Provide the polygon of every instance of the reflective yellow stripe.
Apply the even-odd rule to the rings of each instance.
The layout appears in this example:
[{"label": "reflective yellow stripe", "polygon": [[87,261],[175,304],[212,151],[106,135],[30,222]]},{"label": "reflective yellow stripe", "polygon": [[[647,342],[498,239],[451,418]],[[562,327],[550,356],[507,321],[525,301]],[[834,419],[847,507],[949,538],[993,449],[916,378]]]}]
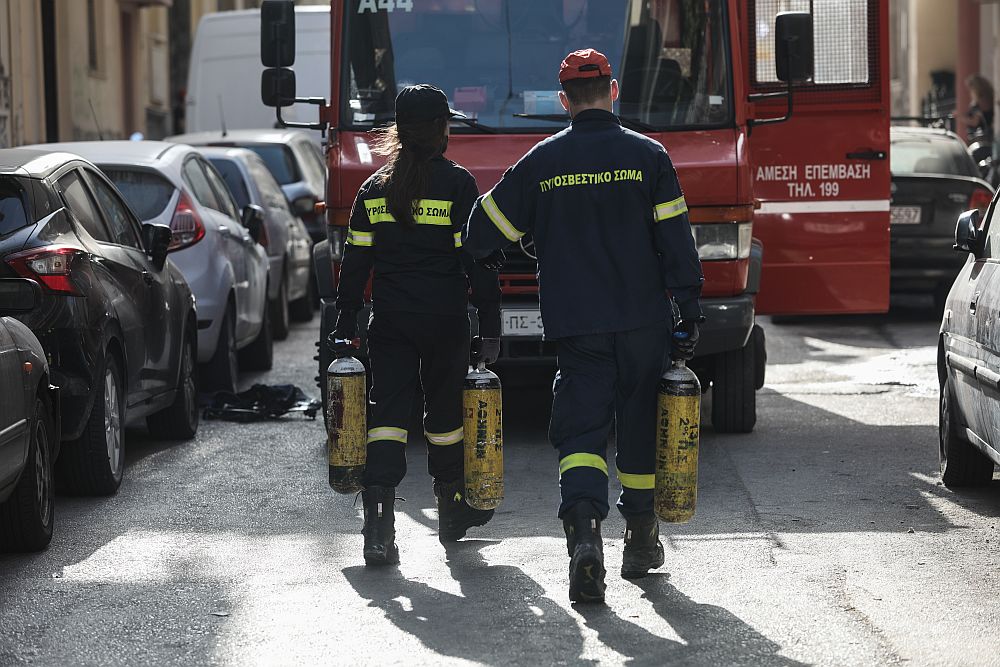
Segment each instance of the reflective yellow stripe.
[{"label": "reflective yellow stripe", "polygon": [[349,228],[348,233],[347,243],[354,246],[371,247],[374,243],[374,233],[365,232],[361,232],[350,229]]},{"label": "reflective yellow stripe", "polygon": [[455,248],[459,248],[463,247],[462,236],[462,232],[458,232],[454,234],[454,238]]},{"label": "reflective yellow stripe", "polygon": [[656,221],[663,221],[680,215],[687,212],[688,208],[685,199],[682,195],[678,199],[657,205],[655,209],[656,217]]},{"label": "reflective yellow stripe", "polygon": [[370,443],[378,441],[394,441],[403,443],[407,442],[408,433],[406,429],[391,427],[379,427],[368,430],[367,442]]},{"label": "reflective yellow stripe", "polygon": [[599,455],[584,453],[572,454],[560,460],[559,471],[561,475],[571,468],[584,467],[596,468],[602,471],[606,476],[608,472],[607,462]]},{"label": "reflective yellow stripe", "polygon": [[425,432],[425,435],[429,443],[436,445],[452,445],[461,442],[464,438],[464,427],[460,427],[453,431],[445,433],[435,433]]},{"label": "reflective yellow stripe", "polygon": [[655,488],[655,474],[638,474],[624,473],[618,470],[617,475],[623,487],[626,488],[640,490],[651,490]]},{"label": "reflective yellow stripe", "polygon": [[517,230],[500,210],[496,204],[491,192],[483,198],[482,203],[483,208],[487,215],[494,224],[508,240],[512,242],[516,241],[522,237],[524,233]]},{"label": "reflective yellow stripe", "polygon": [[[451,213],[453,202],[446,200],[420,199],[416,202],[415,221],[418,224],[437,226],[451,226]],[[371,224],[390,222],[396,222],[395,218],[388,212],[386,198],[377,198],[364,201]]]}]

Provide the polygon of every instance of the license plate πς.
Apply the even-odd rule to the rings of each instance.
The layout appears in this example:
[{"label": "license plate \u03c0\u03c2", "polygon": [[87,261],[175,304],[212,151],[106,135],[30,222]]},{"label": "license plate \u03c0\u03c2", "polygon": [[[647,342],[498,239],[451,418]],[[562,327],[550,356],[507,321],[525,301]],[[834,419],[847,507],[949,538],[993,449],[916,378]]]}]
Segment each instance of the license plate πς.
[{"label": "license plate \u03c0\u03c2", "polygon": [[543,333],[543,328],[540,310],[502,310],[502,332],[504,336],[541,336]]},{"label": "license plate \u03c0\u03c2", "polygon": [[895,225],[900,224],[920,224],[921,220],[921,208],[918,206],[895,206],[891,208],[891,224]]}]

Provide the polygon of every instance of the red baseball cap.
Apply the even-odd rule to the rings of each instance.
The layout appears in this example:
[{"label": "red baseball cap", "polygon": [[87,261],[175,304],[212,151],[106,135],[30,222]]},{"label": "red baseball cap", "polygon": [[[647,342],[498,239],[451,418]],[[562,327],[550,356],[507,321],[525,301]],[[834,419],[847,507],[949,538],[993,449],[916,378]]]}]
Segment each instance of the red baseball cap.
[{"label": "red baseball cap", "polygon": [[594,49],[585,49],[572,52],[561,63],[559,74],[559,82],[563,83],[569,80],[585,78],[594,78],[604,76],[611,76],[612,70],[609,61],[605,55]]}]

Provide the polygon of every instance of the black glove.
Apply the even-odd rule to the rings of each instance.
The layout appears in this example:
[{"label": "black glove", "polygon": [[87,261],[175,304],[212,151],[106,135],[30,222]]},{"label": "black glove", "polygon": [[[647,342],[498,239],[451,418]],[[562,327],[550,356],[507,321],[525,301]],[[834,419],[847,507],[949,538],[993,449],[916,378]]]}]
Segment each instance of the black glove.
[{"label": "black glove", "polygon": [[482,338],[477,336],[472,340],[471,351],[471,366],[478,367],[480,363],[488,365],[496,362],[499,356],[500,350],[500,338]]},{"label": "black glove", "polygon": [[327,345],[337,359],[353,355],[358,349],[354,342],[357,337],[357,311],[340,311],[333,333],[328,335]]},{"label": "black glove", "polygon": [[698,323],[693,320],[681,320],[674,329],[671,341],[671,358],[674,360],[681,360],[688,361],[694,357],[695,348],[699,339],[699,330]]},{"label": "black glove", "polygon": [[475,260],[478,265],[486,270],[498,272],[505,266],[506,258],[505,253],[499,249],[494,251],[486,257]]}]

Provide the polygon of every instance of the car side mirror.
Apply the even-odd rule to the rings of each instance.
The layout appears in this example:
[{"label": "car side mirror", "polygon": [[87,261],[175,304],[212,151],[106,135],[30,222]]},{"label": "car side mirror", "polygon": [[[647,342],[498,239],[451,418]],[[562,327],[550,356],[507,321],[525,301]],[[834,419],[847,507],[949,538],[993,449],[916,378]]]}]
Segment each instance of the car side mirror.
[{"label": "car side mirror", "polygon": [[313,213],[315,210],[315,202],[314,198],[307,196],[303,196],[295,199],[292,203],[292,211],[298,216],[308,215]]},{"label": "car side mirror", "polygon": [[263,208],[257,205],[251,204],[245,207],[242,212],[242,224],[247,230],[252,240],[256,243],[261,243],[264,236],[264,232],[265,216]]},{"label": "car side mirror", "polygon": [[173,237],[173,233],[169,226],[158,224],[147,223],[142,225],[143,241],[147,254],[154,265],[158,270],[162,269],[165,263],[169,247]]},{"label": "car side mirror", "polygon": [[800,83],[812,79],[814,74],[814,52],[813,19],[812,14],[805,12],[783,12],[776,15],[775,36],[775,58],[776,72],[778,80],[789,83]]},{"label": "car side mirror", "polygon": [[981,212],[977,209],[972,209],[962,214],[959,218],[956,225],[954,250],[973,254],[978,258],[983,249],[983,235],[980,230]]},{"label": "car side mirror", "polygon": [[37,282],[23,278],[13,278],[11,279],[0,279],[0,315],[30,312],[38,306],[41,301],[41,289]]}]

